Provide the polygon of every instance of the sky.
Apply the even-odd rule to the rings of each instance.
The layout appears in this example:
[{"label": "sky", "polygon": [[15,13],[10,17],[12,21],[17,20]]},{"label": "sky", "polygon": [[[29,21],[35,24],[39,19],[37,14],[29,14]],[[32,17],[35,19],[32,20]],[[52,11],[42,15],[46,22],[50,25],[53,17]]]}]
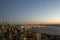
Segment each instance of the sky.
[{"label": "sky", "polygon": [[25,24],[60,24],[60,0],[0,0],[0,23],[7,21],[12,23]]}]

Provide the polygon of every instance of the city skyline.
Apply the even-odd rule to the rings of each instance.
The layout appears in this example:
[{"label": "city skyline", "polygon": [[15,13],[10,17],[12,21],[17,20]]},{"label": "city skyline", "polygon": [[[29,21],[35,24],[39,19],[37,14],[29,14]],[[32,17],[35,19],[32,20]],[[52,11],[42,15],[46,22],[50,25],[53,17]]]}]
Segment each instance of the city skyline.
[{"label": "city skyline", "polygon": [[0,23],[3,22],[7,21],[12,23],[23,24],[60,24],[60,0],[0,0]]}]

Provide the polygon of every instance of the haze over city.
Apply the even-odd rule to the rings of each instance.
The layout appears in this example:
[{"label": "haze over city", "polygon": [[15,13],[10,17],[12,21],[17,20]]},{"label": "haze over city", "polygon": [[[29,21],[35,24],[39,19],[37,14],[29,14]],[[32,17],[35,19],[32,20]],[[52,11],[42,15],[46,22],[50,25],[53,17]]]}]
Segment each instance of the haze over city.
[{"label": "haze over city", "polygon": [[60,0],[0,0],[0,23],[7,21],[12,23],[25,24],[60,24]]}]

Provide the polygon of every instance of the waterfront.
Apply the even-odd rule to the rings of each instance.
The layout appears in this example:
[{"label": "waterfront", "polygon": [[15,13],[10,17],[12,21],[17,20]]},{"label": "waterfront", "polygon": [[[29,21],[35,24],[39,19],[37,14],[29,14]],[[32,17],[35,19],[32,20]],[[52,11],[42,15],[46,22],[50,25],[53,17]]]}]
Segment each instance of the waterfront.
[{"label": "waterfront", "polygon": [[[56,29],[56,28],[54,28],[55,25],[46,25],[46,24],[42,25],[41,24],[13,25],[13,24],[4,23],[0,25],[0,40],[53,40],[54,39],[55,40],[56,39],[57,40],[57,39],[60,39],[57,35],[60,35],[60,33],[57,32],[57,35],[56,35],[56,33],[54,33],[54,31],[56,32],[55,30],[53,31],[53,29],[51,29],[51,32],[49,28],[53,28]],[[32,31],[28,32],[29,30],[32,30]],[[38,29],[36,30],[36,29]],[[56,37],[54,38],[54,37]],[[57,25],[58,26],[58,25]],[[49,27],[48,27],[49,26]],[[53,27],[52,26],[53,26]],[[47,27],[48,27],[48,28]],[[38,30],[39,29],[39,30]],[[44,30],[44,31],[43,31]]]},{"label": "waterfront", "polygon": [[[29,29],[35,28],[41,28],[39,26],[37,27],[37,25],[15,25],[7,23],[4,23],[0,25],[0,40],[25,40],[27,38],[29,40],[29,39],[34,40],[38,39],[37,38],[35,33],[29,32],[25,32]],[[45,26],[44,25],[44,27],[45,27]]]}]

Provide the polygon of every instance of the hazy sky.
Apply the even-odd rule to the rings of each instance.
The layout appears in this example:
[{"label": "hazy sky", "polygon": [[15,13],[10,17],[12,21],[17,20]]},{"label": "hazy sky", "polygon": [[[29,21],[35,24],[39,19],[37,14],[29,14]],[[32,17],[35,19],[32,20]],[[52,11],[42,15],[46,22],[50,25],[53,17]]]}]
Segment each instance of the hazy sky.
[{"label": "hazy sky", "polygon": [[38,23],[45,23],[43,24],[48,23],[60,23],[60,0],[0,0],[0,22],[3,22],[7,20],[8,21],[14,23],[35,23],[33,24]]}]

